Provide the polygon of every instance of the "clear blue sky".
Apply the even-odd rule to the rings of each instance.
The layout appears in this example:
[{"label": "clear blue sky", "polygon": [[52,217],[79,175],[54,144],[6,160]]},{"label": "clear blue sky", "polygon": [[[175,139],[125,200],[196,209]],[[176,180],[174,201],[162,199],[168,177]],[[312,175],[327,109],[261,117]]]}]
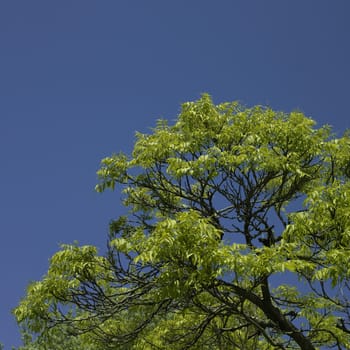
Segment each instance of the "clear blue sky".
[{"label": "clear blue sky", "polygon": [[18,331],[10,311],[24,295],[27,282],[42,278],[48,266],[48,259],[58,248],[60,243],[70,243],[76,240],[83,244],[94,244],[104,249],[109,220],[122,212],[119,193],[96,194],[93,190],[100,159],[114,152],[130,151],[136,130],[146,131],[160,118],[175,119],[181,102],[197,99],[203,91],[210,93],[216,102],[239,100],[246,105],[267,104],[276,109],[287,111],[298,109],[317,120],[319,124],[332,124],[339,133],[350,126],[349,106],[350,96],[350,2],[346,0],[296,0],[292,1],[274,0],[178,0],[174,1],[156,0],[77,0],[73,1],[3,0],[0,4],[0,146],[1,165],[0,226],[1,238],[0,339],[9,350],[11,346],[20,344]]}]

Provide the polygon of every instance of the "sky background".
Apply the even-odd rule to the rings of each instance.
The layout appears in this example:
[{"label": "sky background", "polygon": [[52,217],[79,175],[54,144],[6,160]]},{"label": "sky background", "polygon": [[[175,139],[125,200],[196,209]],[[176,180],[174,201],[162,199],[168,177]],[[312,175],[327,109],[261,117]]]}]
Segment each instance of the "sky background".
[{"label": "sky background", "polygon": [[123,212],[118,193],[95,194],[96,171],[102,158],[118,151],[130,152],[136,130],[147,133],[159,118],[175,119],[183,102],[198,99],[203,91],[211,94],[216,103],[237,100],[248,106],[262,104],[288,112],[298,108],[320,124],[331,124],[339,134],[350,125],[349,107],[350,97],[350,0],[300,0],[178,0],[174,1],[158,0],[77,0],[73,1],[3,0],[0,4],[0,152],[1,162],[0,225],[1,243],[0,266],[0,340],[7,350],[20,344],[20,337],[11,311],[24,295],[27,284],[42,277],[47,270],[49,258],[58,250],[61,243],[94,244],[104,251],[109,221]]}]

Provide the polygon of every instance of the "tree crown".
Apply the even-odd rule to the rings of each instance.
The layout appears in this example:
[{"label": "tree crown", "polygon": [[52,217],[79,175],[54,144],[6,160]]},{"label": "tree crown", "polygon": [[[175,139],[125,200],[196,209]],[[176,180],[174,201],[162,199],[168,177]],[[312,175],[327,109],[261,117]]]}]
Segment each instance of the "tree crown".
[{"label": "tree crown", "polygon": [[138,133],[131,158],[122,153],[103,159],[98,175],[100,180],[95,189],[100,192],[120,186],[128,214],[111,222],[108,251],[104,256],[98,255],[95,247],[64,246],[52,259],[49,271],[43,280],[30,285],[26,297],[16,309],[15,314],[19,322],[25,322],[29,330],[45,336],[52,327],[64,327],[66,333],[89,339],[103,348],[121,349],[225,349],[229,347],[256,349],[306,349],[350,347],[349,287],[350,201],[349,175],[350,141],[348,133],[337,139],[328,126],[316,128],[313,120],[298,112],[284,113],[260,106],[246,108],[235,102],[215,105],[206,93],[197,101],[184,103],[175,124],[170,126],[165,120],[160,120],[150,134]]}]

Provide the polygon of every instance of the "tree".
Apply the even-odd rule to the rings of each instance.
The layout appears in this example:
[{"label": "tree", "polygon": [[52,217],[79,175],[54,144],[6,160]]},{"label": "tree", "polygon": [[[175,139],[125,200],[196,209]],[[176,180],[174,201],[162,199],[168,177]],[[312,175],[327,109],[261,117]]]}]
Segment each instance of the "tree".
[{"label": "tree", "polygon": [[43,338],[48,337],[51,329],[62,329],[66,335],[79,335],[86,342],[105,349],[289,349],[350,348],[349,251],[350,247],[350,139],[347,133],[338,139],[327,126],[316,128],[314,121],[299,112],[283,113],[259,106],[246,108],[235,102],[215,105],[207,94],[198,100],[184,104],[176,122],[172,127],[165,120],[160,120],[150,135],[138,133],[131,158],[121,153],[104,159],[98,174],[100,181],[96,188],[100,192],[117,187],[122,190],[127,214],[111,222],[107,253],[100,256],[94,246],[65,245],[53,256],[46,277],[29,286],[26,296],[14,312],[19,323]]}]

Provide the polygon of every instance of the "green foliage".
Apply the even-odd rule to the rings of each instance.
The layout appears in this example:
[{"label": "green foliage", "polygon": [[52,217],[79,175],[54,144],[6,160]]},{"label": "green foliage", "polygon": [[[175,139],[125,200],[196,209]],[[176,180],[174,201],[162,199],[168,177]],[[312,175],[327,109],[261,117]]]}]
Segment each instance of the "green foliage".
[{"label": "green foliage", "polygon": [[42,338],[36,338],[32,337],[29,333],[24,330],[23,329],[22,336],[23,345],[17,348],[12,348],[12,350],[73,350],[90,350],[103,349],[96,346],[98,345],[91,342],[85,342],[84,337],[67,337],[67,335],[64,331],[65,327],[57,327],[47,331],[47,334]]},{"label": "green foliage", "polygon": [[47,275],[40,281],[29,285],[26,297],[14,311],[18,321],[28,331],[39,335],[37,342],[51,342],[59,335],[78,342],[75,347],[93,345],[93,349],[289,349],[350,348],[350,292],[349,288],[350,200],[350,134],[337,139],[327,126],[316,128],[313,120],[298,112],[284,113],[261,107],[245,108],[235,102],[215,105],[207,94],[197,101],[185,103],[174,126],[161,120],[150,135],[138,133],[131,158],[121,153],[102,160],[97,191],[119,188],[123,194],[123,202],[130,212],[110,224],[109,249],[105,256],[99,256],[95,247],[66,245],[53,256]]}]

